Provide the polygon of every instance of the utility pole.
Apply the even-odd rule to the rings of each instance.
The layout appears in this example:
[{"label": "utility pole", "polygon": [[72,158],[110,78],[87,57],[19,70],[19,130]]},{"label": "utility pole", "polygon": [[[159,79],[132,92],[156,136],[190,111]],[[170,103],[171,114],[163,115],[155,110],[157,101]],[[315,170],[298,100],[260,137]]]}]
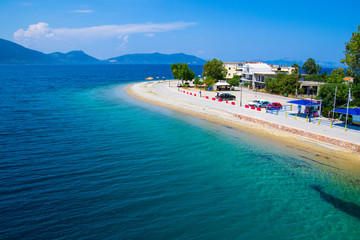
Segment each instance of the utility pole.
[{"label": "utility pole", "polygon": [[335,109],[336,101],[337,90],[337,86],[336,85],[335,91],[334,104],[332,118],[331,122],[333,122],[334,118],[334,115],[335,111],[334,113]]},{"label": "utility pole", "polygon": [[240,107],[242,107],[242,87],[243,83],[241,81],[240,86],[241,87],[240,94]]}]

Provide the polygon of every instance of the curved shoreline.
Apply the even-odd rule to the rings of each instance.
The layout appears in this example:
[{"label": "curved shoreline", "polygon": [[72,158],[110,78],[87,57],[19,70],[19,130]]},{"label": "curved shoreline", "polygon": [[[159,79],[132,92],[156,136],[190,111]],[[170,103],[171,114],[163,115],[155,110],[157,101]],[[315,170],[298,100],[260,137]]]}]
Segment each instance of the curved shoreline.
[{"label": "curved shoreline", "polygon": [[[136,92],[133,87],[145,83],[136,83],[127,87],[126,91],[131,96],[137,99],[156,105],[168,108],[210,121],[219,124],[224,125],[256,135],[279,143],[283,145],[311,155],[319,161],[334,165],[341,165],[341,168],[353,172],[360,173],[360,145],[348,143],[348,142],[321,135],[282,125],[255,118],[238,114],[234,114],[224,111],[220,113],[223,115],[227,115],[227,117],[218,117],[208,112],[197,109],[190,110],[175,104],[166,103],[166,96],[160,96],[160,94],[151,91],[145,92]],[[158,99],[151,98],[150,96],[156,96]]]}]

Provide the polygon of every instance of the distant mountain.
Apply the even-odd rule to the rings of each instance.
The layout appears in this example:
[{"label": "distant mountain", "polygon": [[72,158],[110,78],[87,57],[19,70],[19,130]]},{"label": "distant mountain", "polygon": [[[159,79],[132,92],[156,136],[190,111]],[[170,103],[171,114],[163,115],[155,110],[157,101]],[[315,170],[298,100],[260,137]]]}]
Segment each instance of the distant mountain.
[{"label": "distant mountain", "polygon": [[[301,61],[288,59],[281,59],[279,60],[267,60],[261,61],[271,65],[269,64],[278,65],[286,66],[290,66],[294,63],[296,63],[301,66],[303,65],[305,61]],[[329,62],[318,60],[315,59],[316,64],[319,64],[321,67],[326,68],[337,68],[341,66],[344,67],[344,66],[339,63],[335,62]]]},{"label": "distant mountain", "polygon": [[6,40],[0,38],[0,64],[95,64],[102,63],[101,61],[88,55],[81,51],[72,51],[68,53],[60,53],[58,52],[49,54],[45,54],[41,52],[29,49],[22,46],[13,42]]},{"label": "distant mountain", "polygon": [[[197,65],[202,65],[206,63],[206,60],[197,57],[192,55],[188,55],[183,53],[171,54],[152,53],[148,54],[129,54],[105,60],[102,61],[88,55],[82,51],[73,51],[66,53],[55,52],[50,54],[45,54],[39,51],[29,49],[10,41],[0,38],[0,64],[110,64],[162,64],[185,63]],[[290,66],[295,62],[301,66],[303,65],[304,61],[300,61],[288,59],[281,59],[279,60],[254,60],[264,62],[268,64]],[[324,68],[336,68],[340,66],[344,66],[339,63],[333,62],[328,62],[317,60],[314,61]]]},{"label": "distant mountain", "polygon": [[39,64],[54,63],[54,59],[50,56],[41,52],[29,49],[22,46],[13,42],[2,39],[0,39],[0,64]]},{"label": "distant mountain", "polygon": [[150,53],[152,54],[129,54],[105,60],[106,61],[113,64],[162,64],[185,63],[199,65],[205,64],[206,62],[205,60],[192,55],[182,54],[184,53],[172,54]]},{"label": "distant mountain", "polygon": [[102,61],[88,55],[82,51],[73,51],[66,53],[55,52],[50,54],[45,54],[41,52],[29,49],[10,41],[0,38],[0,64],[107,64],[111,63],[116,64],[169,64],[181,62],[183,63],[204,65],[206,61],[198,57],[181,53],[175,54],[163,54],[159,53],[145,54],[130,54],[112,58]]},{"label": "distant mountain", "polygon": [[53,57],[58,62],[64,64],[73,64],[75,63],[80,64],[78,63],[85,64],[96,64],[101,62],[101,61],[84,53],[83,51],[70,51],[72,52],[64,53],[57,52],[49,54],[49,56]]},{"label": "distant mountain", "polygon": [[303,63],[302,61],[301,61],[285,59],[282,59],[278,60],[265,60],[261,62],[264,62],[270,65],[272,64],[275,65],[290,66],[294,63],[296,63],[300,65],[301,67]]}]

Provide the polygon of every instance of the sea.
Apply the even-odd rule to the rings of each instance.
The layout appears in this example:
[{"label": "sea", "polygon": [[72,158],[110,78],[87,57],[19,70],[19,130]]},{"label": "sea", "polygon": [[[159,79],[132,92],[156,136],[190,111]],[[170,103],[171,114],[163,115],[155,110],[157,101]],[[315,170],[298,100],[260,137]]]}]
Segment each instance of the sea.
[{"label": "sea", "polygon": [[[127,87],[148,77],[172,78],[169,65],[96,65],[90,66],[0,65],[0,239],[233,239],[360,239],[360,176],[350,174],[335,165],[317,161],[315,156],[255,135],[210,122],[169,109],[149,104],[130,97],[126,91]],[[190,66],[200,75],[202,66]]]}]

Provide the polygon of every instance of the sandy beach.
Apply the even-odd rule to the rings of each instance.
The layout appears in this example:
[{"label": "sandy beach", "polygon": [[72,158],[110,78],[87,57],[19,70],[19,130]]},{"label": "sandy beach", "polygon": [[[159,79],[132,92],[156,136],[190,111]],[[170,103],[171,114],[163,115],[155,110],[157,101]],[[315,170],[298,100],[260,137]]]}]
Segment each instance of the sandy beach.
[{"label": "sandy beach", "polygon": [[[127,92],[133,97],[150,103],[169,108],[204,119],[267,138],[277,144],[282,144],[288,147],[302,151],[305,156],[311,156],[321,163],[343,169],[349,172],[360,173],[360,133],[355,131],[349,131],[345,132],[340,128],[331,128],[325,125],[318,125],[316,120],[310,123],[303,119],[298,118],[297,120],[290,118],[273,114],[266,113],[264,109],[258,111],[245,108],[245,104],[255,99],[264,99],[274,102],[279,102],[285,105],[290,98],[251,91],[247,89],[243,89],[242,93],[242,107],[240,107],[240,91],[232,91],[231,94],[236,95],[237,98],[234,104],[210,100],[215,96],[215,92],[202,91],[201,97],[198,89],[191,88],[187,89],[177,88],[177,81],[166,82],[154,82],[143,82],[134,84],[128,87]],[[207,95],[210,99],[205,99]]]}]

